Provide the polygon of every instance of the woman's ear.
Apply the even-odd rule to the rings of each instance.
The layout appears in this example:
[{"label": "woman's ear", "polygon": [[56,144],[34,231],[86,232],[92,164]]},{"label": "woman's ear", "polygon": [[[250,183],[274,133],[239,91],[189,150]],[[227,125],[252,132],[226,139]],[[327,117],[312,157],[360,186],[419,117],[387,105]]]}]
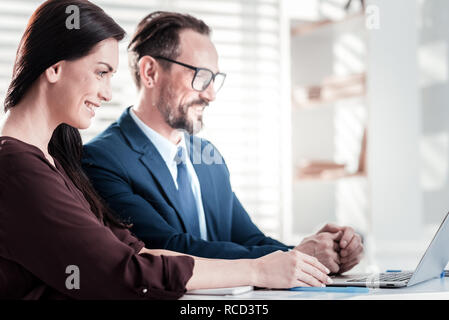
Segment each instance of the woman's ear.
[{"label": "woman's ear", "polygon": [[62,62],[61,61],[49,67],[45,70],[45,76],[49,83],[54,83],[59,80],[59,79],[61,75]]},{"label": "woman's ear", "polygon": [[141,85],[146,87],[147,88],[153,88],[158,78],[158,70],[159,66],[154,58],[150,56],[143,56],[139,61],[139,67],[140,81]]}]

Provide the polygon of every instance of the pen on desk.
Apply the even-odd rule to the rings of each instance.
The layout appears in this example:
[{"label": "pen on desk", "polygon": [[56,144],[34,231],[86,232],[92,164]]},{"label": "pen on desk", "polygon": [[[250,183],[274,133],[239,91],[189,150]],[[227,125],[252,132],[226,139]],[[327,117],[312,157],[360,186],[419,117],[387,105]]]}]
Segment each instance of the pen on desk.
[{"label": "pen on desk", "polygon": [[296,287],[288,289],[291,291],[315,292],[325,292],[344,293],[369,293],[369,288],[363,287]]}]

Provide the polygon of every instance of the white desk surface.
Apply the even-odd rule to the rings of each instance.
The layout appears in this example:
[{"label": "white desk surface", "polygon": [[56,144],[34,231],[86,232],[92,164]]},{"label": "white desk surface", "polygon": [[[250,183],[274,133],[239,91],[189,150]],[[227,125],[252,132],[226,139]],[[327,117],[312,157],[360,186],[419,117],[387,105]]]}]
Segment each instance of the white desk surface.
[{"label": "white desk surface", "polygon": [[198,295],[184,295],[180,300],[303,300],[307,299],[318,300],[338,300],[342,299],[347,300],[449,300],[449,277],[431,280],[410,287],[391,289],[370,289],[368,293],[359,294],[349,293],[304,292],[281,290],[256,290],[246,293],[238,295],[226,296]]}]

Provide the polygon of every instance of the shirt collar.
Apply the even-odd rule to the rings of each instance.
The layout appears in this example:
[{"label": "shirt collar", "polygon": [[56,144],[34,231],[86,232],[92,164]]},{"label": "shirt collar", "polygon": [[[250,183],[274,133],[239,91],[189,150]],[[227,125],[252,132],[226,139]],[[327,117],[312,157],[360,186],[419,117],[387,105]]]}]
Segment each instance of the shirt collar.
[{"label": "shirt collar", "polygon": [[155,146],[158,151],[165,162],[170,165],[174,162],[178,147],[182,147],[186,153],[186,144],[184,135],[181,135],[181,141],[176,145],[166,138],[151,128],[142,121],[134,112],[131,107],[130,114],[131,116],[138,126],[148,138]]}]

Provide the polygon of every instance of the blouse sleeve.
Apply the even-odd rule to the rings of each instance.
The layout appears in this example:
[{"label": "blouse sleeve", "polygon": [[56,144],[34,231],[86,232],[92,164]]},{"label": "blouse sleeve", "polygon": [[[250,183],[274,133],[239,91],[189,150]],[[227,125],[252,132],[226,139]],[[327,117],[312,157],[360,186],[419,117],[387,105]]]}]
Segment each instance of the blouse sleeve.
[{"label": "blouse sleeve", "polygon": [[129,229],[124,228],[120,228],[116,226],[112,225],[109,226],[109,227],[116,237],[122,242],[134,249],[135,253],[140,253],[141,249],[145,247],[145,244],[134,236]]},{"label": "blouse sleeve", "polygon": [[138,255],[132,247],[119,240],[109,228],[101,224],[91,212],[87,211],[74,197],[66,185],[62,175],[33,153],[24,152],[19,155],[5,155],[0,158],[0,168],[6,169],[9,174],[3,172],[0,177],[0,255],[21,265],[42,281],[63,294],[76,299],[175,299],[181,297],[186,291],[185,286],[192,274],[194,262],[192,258],[187,256],[155,256],[148,254]]},{"label": "blouse sleeve", "polygon": [[33,289],[37,284],[35,277],[30,273],[19,265],[13,262],[6,259],[0,257],[0,300],[7,299],[19,299],[23,297]]}]

